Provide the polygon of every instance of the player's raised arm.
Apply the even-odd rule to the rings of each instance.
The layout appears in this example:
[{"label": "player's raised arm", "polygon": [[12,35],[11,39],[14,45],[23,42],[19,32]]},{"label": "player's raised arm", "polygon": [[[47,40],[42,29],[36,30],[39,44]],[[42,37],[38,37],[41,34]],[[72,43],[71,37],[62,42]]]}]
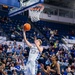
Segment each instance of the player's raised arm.
[{"label": "player's raised arm", "polygon": [[26,33],[23,29],[23,32],[24,40],[29,47],[31,47],[33,45],[27,40],[26,35]]},{"label": "player's raised arm", "polygon": [[43,51],[43,47],[39,45],[43,44],[41,43],[43,42],[39,39],[35,39],[35,41],[34,41],[36,46],[41,53]]}]

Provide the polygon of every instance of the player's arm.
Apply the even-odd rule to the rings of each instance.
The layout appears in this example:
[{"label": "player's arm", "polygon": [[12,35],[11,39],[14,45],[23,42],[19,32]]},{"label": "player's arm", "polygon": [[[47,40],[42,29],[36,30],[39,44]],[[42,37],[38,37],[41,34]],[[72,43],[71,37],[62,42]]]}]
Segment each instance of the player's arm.
[{"label": "player's arm", "polygon": [[50,69],[50,72],[52,72],[56,73],[56,71],[52,69]]},{"label": "player's arm", "polygon": [[43,51],[43,47],[40,47],[36,41],[35,39],[35,44],[39,51],[42,52]]},{"label": "player's arm", "polygon": [[48,65],[47,68],[45,71],[44,66],[45,65],[41,64],[41,68],[47,75],[50,74],[50,67]]},{"label": "player's arm", "polygon": [[27,40],[26,35],[26,33],[23,29],[23,32],[24,40],[29,47],[32,47],[32,44]]},{"label": "player's arm", "polygon": [[57,73],[60,75],[61,74],[60,71],[60,65],[61,64],[57,63]]}]

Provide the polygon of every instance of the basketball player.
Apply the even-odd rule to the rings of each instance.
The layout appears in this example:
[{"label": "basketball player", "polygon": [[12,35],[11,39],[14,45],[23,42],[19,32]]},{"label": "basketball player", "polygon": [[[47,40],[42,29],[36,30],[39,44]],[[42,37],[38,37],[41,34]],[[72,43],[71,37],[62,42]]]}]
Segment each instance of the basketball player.
[{"label": "basketball player", "polygon": [[47,74],[45,75],[61,75],[60,72],[60,66],[58,62],[58,59],[56,55],[52,55],[51,58],[52,64],[47,66],[46,68],[48,69],[44,69],[44,65],[42,63],[41,66],[42,70]]},{"label": "basketball player", "polygon": [[27,64],[26,65],[26,70],[25,75],[36,75],[37,73],[37,60],[39,59],[41,52],[42,54],[43,49],[42,45],[41,47],[42,41],[40,39],[36,39],[35,37],[34,42],[35,45],[32,45],[26,38],[26,33],[23,29],[23,34],[25,43],[27,44],[30,49],[28,60]]}]

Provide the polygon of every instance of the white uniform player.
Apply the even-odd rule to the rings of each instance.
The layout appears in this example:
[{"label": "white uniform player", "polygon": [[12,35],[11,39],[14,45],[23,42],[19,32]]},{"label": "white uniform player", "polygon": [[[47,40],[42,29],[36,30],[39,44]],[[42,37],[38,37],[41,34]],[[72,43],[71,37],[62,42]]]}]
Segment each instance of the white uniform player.
[{"label": "white uniform player", "polygon": [[25,32],[23,30],[24,38],[24,39],[26,43],[30,48],[30,50],[27,64],[26,65],[25,75],[36,75],[37,73],[37,60],[39,59],[41,52],[42,54],[43,49],[43,48],[44,47],[40,46],[42,42],[40,39],[35,39],[34,41],[35,45],[30,44],[27,40],[26,37]]}]

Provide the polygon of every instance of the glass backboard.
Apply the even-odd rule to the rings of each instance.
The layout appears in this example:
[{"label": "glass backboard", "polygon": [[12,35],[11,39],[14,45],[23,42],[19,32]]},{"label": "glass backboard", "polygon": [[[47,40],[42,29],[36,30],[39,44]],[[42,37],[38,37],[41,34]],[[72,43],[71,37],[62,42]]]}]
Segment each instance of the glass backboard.
[{"label": "glass backboard", "polygon": [[20,2],[20,8],[15,8],[15,7],[11,9],[10,9],[9,13],[9,17],[11,17],[21,13],[27,10],[32,7],[36,6],[36,5],[41,3],[45,1],[43,0],[19,0]]}]

